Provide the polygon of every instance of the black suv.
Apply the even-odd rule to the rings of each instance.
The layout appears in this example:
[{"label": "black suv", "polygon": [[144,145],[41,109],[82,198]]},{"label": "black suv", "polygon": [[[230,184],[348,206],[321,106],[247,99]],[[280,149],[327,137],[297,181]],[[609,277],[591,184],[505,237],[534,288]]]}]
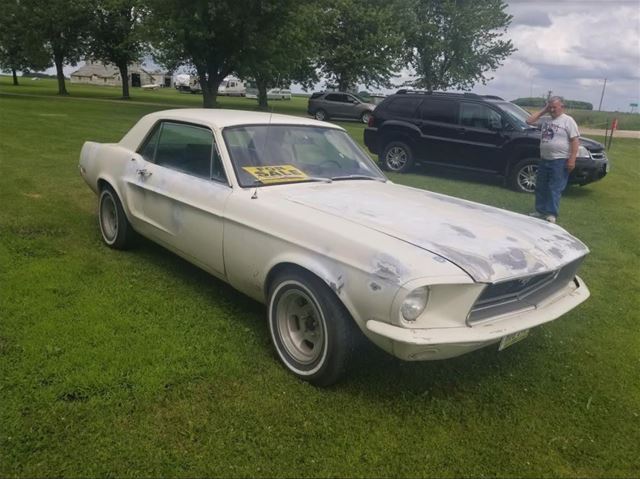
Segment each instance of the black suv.
[{"label": "black suv", "polygon": [[[378,155],[382,169],[395,172],[406,172],[416,163],[436,165],[502,175],[507,185],[518,191],[533,192],[539,158],[540,129],[526,124],[529,114],[518,106],[495,96],[482,96],[470,93],[432,93],[400,89],[396,94],[389,96],[375,108],[364,133],[364,142],[371,152]],[[569,179],[570,183],[583,185],[603,178],[609,172],[609,164],[602,144],[586,138],[581,138],[576,166]]]}]

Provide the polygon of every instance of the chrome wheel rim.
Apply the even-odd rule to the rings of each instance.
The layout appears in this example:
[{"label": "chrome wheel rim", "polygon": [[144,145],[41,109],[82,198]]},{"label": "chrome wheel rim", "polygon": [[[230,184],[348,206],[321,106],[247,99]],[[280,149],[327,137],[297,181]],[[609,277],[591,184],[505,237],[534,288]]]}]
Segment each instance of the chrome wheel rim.
[{"label": "chrome wheel rim", "polygon": [[517,178],[518,186],[523,190],[527,192],[533,192],[535,191],[537,171],[538,168],[537,165],[532,164],[526,166],[519,171]]},{"label": "chrome wheel rim", "polygon": [[104,238],[108,243],[112,243],[116,238],[118,231],[118,219],[116,206],[112,196],[105,193],[100,204],[100,222],[101,228]]},{"label": "chrome wheel rim", "polygon": [[321,110],[320,110],[316,112],[315,117],[318,120],[322,121],[325,119],[325,115],[323,111]]},{"label": "chrome wheel rim", "polygon": [[287,353],[298,362],[305,365],[313,363],[321,357],[325,338],[324,320],[316,304],[309,295],[298,289],[291,289],[282,294],[278,301],[276,309],[276,322],[278,334]]},{"label": "chrome wheel rim", "polygon": [[387,152],[386,161],[387,166],[393,171],[397,171],[403,168],[407,162],[408,156],[406,151],[404,148],[396,146],[392,148]]},{"label": "chrome wheel rim", "polygon": [[361,118],[363,123],[368,124],[371,115],[369,114],[371,113],[364,113]]}]

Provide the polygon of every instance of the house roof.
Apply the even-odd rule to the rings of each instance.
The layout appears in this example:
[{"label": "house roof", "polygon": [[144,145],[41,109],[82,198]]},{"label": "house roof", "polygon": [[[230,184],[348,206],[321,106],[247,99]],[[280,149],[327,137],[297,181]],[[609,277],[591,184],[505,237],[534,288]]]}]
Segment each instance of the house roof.
[{"label": "house roof", "polygon": [[[70,75],[73,76],[90,77],[95,76],[102,78],[110,78],[119,74],[119,70],[115,65],[107,63],[88,61],[84,65]],[[165,74],[161,72],[150,72],[137,63],[133,64],[129,65],[129,73],[138,73],[142,72],[147,74],[156,76]]]}]

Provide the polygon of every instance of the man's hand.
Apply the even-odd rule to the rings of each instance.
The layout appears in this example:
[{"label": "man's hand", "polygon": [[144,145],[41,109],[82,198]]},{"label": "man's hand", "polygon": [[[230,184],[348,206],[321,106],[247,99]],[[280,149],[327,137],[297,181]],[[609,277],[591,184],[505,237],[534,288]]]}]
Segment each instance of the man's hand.
[{"label": "man's hand", "polygon": [[575,168],[575,160],[571,161],[569,160],[568,159],[565,166],[568,172],[571,173]]}]

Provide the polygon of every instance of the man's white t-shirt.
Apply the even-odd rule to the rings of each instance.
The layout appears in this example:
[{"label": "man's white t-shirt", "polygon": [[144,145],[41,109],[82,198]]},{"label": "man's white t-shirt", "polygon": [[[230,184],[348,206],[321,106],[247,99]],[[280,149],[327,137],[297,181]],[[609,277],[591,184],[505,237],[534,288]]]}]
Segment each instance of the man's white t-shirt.
[{"label": "man's white t-shirt", "polygon": [[564,113],[556,118],[543,119],[541,122],[541,139],[540,148],[541,158],[546,160],[557,159],[567,159],[570,155],[570,139],[574,138],[579,136],[578,126],[572,117]]}]

